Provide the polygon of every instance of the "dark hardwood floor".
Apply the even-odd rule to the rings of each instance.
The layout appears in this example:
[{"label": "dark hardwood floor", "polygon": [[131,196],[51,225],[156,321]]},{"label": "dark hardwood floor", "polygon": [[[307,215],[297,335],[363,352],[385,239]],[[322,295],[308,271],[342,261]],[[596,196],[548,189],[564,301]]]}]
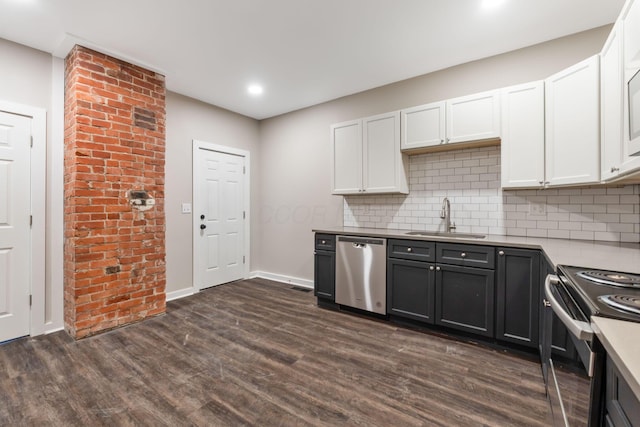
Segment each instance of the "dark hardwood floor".
[{"label": "dark hardwood floor", "polygon": [[113,426],[119,425],[286,426],[322,425],[327,426],[548,426],[549,412],[538,362],[477,345],[461,342],[346,313],[317,308],[312,292],[302,292],[284,284],[255,279],[220,286],[168,304],[167,315],[76,342],[63,332],[19,340],[0,346],[0,425]]}]

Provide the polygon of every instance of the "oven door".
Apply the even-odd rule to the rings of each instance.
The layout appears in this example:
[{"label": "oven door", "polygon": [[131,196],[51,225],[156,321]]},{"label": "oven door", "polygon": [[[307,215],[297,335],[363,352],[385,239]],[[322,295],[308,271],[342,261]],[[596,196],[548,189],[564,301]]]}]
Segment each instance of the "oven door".
[{"label": "oven door", "polygon": [[[566,411],[573,406],[570,402],[583,402],[587,404],[592,401],[593,383],[578,388],[571,380],[571,376],[558,370],[554,363],[552,355],[552,331],[554,315],[566,327],[589,377],[593,377],[596,359],[596,354],[592,351],[593,333],[590,324],[586,319],[569,293],[556,275],[547,275],[545,282],[544,293],[543,342],[541,355],[543,372],[547,394],[550,403],[554,426],[570,426],[568,412],[572,413],[572,417],[584,418],[584,424],[593,417],[591,413],[580,414],[575,411]],[[563,400],[562,390],[582,395],[566,396]]]}]

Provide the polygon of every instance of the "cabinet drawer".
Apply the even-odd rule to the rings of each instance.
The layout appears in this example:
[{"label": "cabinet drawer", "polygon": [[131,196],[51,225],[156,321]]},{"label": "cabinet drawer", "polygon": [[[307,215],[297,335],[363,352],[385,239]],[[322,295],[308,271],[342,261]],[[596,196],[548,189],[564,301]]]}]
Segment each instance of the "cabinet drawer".
[{"label": "cabinet drawer", "polygon": [[316,233],[315,236],[315,249],[318,250],[331,251],[335,251],[335,235]]},{"label": "cabinet drawer", "polygon": [[420,261],[428,261],[433,262],[435,259],[435,243],[415,240],[407,240],[389,239],[387,245],[389,258],[393,258]]},{"label": "cabinet drawer", "polygon": [[439,263],[483,268],[494,269],[495,265],[495,251],[493,247],[443,243],[436,244],[436,261]]}]

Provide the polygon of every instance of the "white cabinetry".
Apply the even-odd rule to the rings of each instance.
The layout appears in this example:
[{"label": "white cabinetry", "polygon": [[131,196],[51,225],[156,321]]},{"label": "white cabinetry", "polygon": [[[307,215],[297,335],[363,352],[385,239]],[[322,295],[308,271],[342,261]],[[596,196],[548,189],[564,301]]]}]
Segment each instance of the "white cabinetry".
[{"label": "white cabinetry", "polygon": [[496,139],[500,138],[500,104],[499,91],[491,91],[442,101],[402,110],[402,150],[408,150],[423,149],[440,145]]},{"label": "white cabinetry", "polygon": [[487,139],[500,138],[500,100],[498,91],[490,91],[448,100],[446,104],[447,139],[446,143],[455,143]]},{"label": "white cabinetry", "polygon": [[537,81],[501,89],[502,124],[501,159],[501,176],[503,188],[522,188],[539,187],[545,183],[545,134],[544,111],[544,81]]},{"label": "white cabinetry", "polygon": [[401,111],[402,119],[402,137],[401,150],[407,150],[440,145],[445,143],[446,133],[446,123],[445,119],[446,109],[446,101],[442,101],[406,109]]},{"label": "white cabinetry", "polygon": [[[636,128],[639,126],[640,118],[640,111],[638,111],[640,104],[640,92],[636,89],[630,90],[629,83],[634,75],[640,72],[640,0],[628,1],[622,14],[624,41],[623,40],[624,50],[624,78],[623,82],[624,92],[624,135],[625,141],[623,153],[625,161],[632,163],[623,166],[626,171],[629,171],[640,166],[636,156],[640,156],[640,136],[636,134],[632,136],[630,128],[630,115],[633,114],[635,118]],[[635,77],[635,82],[637,86],[639,77]],[[633,104],[635,111],[630,111]],[[633,98],[629,99],[630,91]]]},{"label": "white cabinetry", "polygon": [[600,125],[599,66],[599,56],[595,55],[550,77],[545,82],[545,104],[546,130],[545,135],[546,183],[551,186],[597,183],[600,178]]},{"label": "white cabinetry", "polygon": [[406,172],[406,157],[400,151],[400,112],[394,112],[342,123],[331,126],[332,160],[332,194],[355,194],[408,193],[408,184]]},{"label": "white cabinetry", "polygon": [[618,21],[612,30],[606,42],[600,55],[601,91],[601,177],[604,182],[618,176],[620,172],[622,161],[624,140],[623,135],[623,73],[622,50],[622,21]]}]

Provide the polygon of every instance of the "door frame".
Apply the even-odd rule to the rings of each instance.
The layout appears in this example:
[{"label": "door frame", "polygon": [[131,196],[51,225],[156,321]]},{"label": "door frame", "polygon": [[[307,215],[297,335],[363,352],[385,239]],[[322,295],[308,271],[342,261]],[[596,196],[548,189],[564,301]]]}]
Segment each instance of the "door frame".
[{"label": "door frame", "polygon": [[243,279],[250,278],[250,222],[251,218],[250,211],[250,153],[249,151],[199,140],[192,139],[192,203],[193,207],[192,212],[192,266],[193,288],[194,293],[201,290],[197,284],[197,255],[198,247],[197,243],[198,227],[200,222],[195,213],[196,185],[198,157],[198,153],[200,149],[226,154],[239,156],[244,158],[245,163],[244,184],[243,182],[244,192],[243,196],[244,200],[243,208],[246,214],[244,222],[244,239],[245,261],[243,271]]},{"label": "door frame", "polygon": [[0,100],[0,111],[11,114],[19,115],[31,118],[31,134],[33,138],[33,144],[30,155],[31,160],[30,171],[30,191],[31,213],[33,220],[30,232],[29,244],[30,260],[29,283],[32,300],[30,311],[30,321],[29,330],[31,336],[43,334],[45,327],[45,308],[46,290],[45,286],[46,270],[46,194],[46,110],[44,109]]}]

